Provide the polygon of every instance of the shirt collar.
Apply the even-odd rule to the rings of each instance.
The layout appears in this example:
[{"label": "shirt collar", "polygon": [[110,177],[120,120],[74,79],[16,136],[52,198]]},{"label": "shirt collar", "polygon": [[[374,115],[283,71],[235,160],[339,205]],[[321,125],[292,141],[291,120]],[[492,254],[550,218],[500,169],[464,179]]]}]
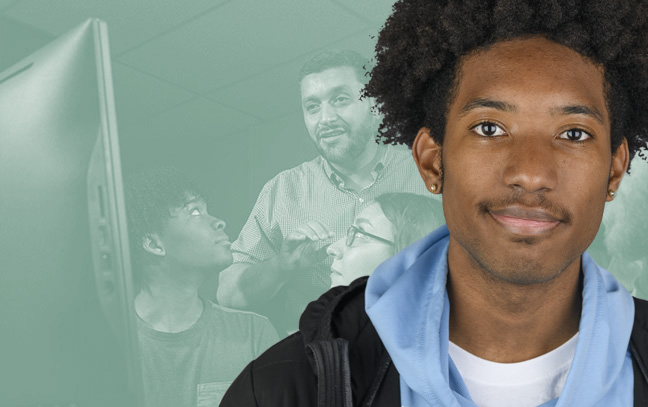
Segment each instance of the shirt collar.
[{"label": "shirt collar", "polygon": [[[389,164],[392,160],[393,154],[393,146],[389,145],[386,145],[385,154],[384,152],[383,156],[374,166],[371,173],[375,182],[377,178],[384,170]],[[331,181],[335,185],[341,188],[345,187],[344,186],[344,180],[339,176],[335,170],[327,160],[322,156],[320,156],[321,162],[322,167],[326,175]]]}]

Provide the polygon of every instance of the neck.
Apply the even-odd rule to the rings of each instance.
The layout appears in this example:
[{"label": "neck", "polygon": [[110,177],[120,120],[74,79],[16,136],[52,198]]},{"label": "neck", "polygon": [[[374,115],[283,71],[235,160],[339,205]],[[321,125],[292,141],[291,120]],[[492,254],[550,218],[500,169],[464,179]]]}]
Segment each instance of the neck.
[{"label": "neck", "polygon": [[157,331],[173,333],[184,331],[197,322],[203,311],[203,304],[198,294],[199,279],[186,279],[179,281],[171,279],[168,274],[159,274],[151,273],[150,281],[138,294],[135,299],[135,309],[140,318]]},{"label": "neck", "polygon": [[350,162],[342,163],[329,162],[330,164],[350,188],[355,189],[361,189],[369,185],[374,181],[371,173],[376,164],[382,159],[386,150],[386,147],[371,142],[359,158]]},{"label": "neck", "polygon": [[503,363],[519,362],[540,356],[560,346],[578,332],[582,303],[582,284],[580,276],[580,258],[573,262],[559,275],[547,283],[522,285],[508,282],[496,278],[483,269],[476,270],[474,265],[459,261],[452,262],[449,248],[448,262],[449,268],[447,287],[450,304],[450,340],[468,352],[487,360]]}]

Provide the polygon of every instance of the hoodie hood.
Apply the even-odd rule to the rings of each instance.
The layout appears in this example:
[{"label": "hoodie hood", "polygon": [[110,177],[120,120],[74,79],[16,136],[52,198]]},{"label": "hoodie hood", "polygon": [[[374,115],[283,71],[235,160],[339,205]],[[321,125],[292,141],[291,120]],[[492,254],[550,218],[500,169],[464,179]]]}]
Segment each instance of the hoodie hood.
[{"label": "hoodie hood", "polygon": [[[365,295],[367,313],[399,372],[401,383],[401,404],[406,407],[432,406],[475,407],[461,377],[448,354],[449,332],[448,325],[450,308],[446,287],[449,232],[445,224],[426,237],[405,249],[379,266],[369,279]],[[599,267],[586,252],[582,257],[582,268],[584,276],[583,303],[576,352],[560,398],[544,403],[542,407],[593,406],[633,406],[633,371],[628,346],[634,318],[634,306],[632,298],[610,273]]]}]

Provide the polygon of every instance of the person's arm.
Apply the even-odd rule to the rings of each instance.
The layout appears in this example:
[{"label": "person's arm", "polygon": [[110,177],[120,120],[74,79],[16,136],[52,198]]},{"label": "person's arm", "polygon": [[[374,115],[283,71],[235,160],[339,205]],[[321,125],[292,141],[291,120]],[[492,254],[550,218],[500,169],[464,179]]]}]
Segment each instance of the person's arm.
[{"label": "person's arm", "polygon": [[275,264],[275,257],[257,264],[241,263],[235,263],[220,273],[217,294],[218,303],[227,307],[238,309],[248,309],[253,308],[256,304],[265,302],[272,298],[279,290],[283,285],[282,280]]},{"label": "person's arm", "polygon": [[241,309],[249,309],[266,302],[273,298],[294,273],[306,269],[312,268],[322,257],[323,250],[316,248],[318,241],[330,238],[334,235],[327,227],[317,221],[312,221],[299,227],[283,240],[279,253],[265,261],[256,264],[244,263],[235,263],[220,273],[217,297],[219,304],[232,308]]}]

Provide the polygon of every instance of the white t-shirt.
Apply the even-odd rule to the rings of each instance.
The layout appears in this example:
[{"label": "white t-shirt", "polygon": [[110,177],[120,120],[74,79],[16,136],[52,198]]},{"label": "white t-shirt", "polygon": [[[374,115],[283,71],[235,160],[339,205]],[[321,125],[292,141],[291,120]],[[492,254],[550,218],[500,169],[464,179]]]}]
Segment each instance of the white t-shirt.
[{"label": "white t-shirt", "polygon": [[464,350],[450,341],[449,348],[449,354],[455,364],[465,383],[472,399],[480,407],[534,407],[558,397],[563,389],[576,348],[578,333],[564,344],[548,353],[526,361],[515,363],[497,363],[480,358]]}]

